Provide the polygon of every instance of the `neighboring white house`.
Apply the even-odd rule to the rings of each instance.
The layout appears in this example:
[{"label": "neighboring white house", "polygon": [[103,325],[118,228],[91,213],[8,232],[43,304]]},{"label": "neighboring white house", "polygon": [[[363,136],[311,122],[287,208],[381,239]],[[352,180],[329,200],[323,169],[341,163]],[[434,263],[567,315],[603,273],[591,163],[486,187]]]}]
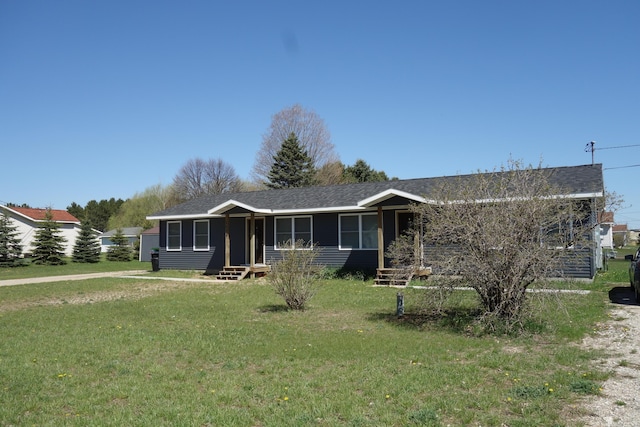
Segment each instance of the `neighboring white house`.
[{"label": "neighboring white house", "polygon": [[[0,204],[0,210],[9,216],[17,230],[22,248],[24,254],[30,254],[33,249],[32,243],[33,243],[36,231],[45,220],[47,209],[15,207],[8,207]],[[80,221],[75,217],[66,211],[51,209],[52,219],[58,224],[61,236],[66,239],[65,248],[65,255],[72,256],[75,243],[81,228]]]},{"label": "neighboring white house", "polygon": [[[141,227],[126,227],[121,229],[123,236],[126,237],[131,247],[134,247],[134,245],[138,239],[140,234],[144,229]],[[118,230],[114,229],[103,233],[99,235],[101,246],[101,252],[107,252],[109,247],[114,245],[111,239],[116,233]]]},{"label": "neighboring white house", "polygon": [[613,235],[614,217],[614,212],[601,212],[599,215],[599,220],[601,241],[601,245],[603,249],[614,249]]}]

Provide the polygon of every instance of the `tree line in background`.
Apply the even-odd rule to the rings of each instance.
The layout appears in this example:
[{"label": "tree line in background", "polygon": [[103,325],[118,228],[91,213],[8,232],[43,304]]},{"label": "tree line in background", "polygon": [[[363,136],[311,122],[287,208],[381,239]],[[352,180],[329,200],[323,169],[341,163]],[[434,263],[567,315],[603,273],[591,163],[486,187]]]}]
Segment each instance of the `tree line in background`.
[{"label": "tree line in background", "polygon": [[[121,229],[127,227],[141,227],[148,230],[157,224],[147,219],[148,215],[196,198],[208,195],[268,189],[279,189],[317,185],[331,185],[353,183],[386,181],[390,179],[385,172],[375,170],[360,158],[352,165],[343,164],[336,153],[328,130],[323,120],[313,111],[296,104],[276,113],[258,151],[251,174],[252,181],[243,181],[237,174],[233,166],[219,158],[202,159],[198,157],[188,160],[178,171],[169,186],[154,185],[126,200],[111,198],[107,200],[91,200],[84,206],[72,201],[66,210],[81,221],[81,229],[73,254],[73,262],[98,262],[100,254],[100,247],[95,233],[110,230],[118,230],[112,239],[116,253],[107,253],[107,259],[128,260],[132,255],[121,248],[123,238]],[[45,220],[37,232],[33,253],[33,262],[55,265],[64,263],[64,238],[60,236],[57,224],[50,219]],[[17,231],[13,229],[8,218],[3,216],[0,222],[0,266],[20,265],[22,250],[17,239]],[[31,207],[25,204],[6,203],[10,207]]]},{"label": "tree line in background", "polygon": [[202,159],[198,157],[190,159],[179,169],[170,185],[164,186],[157,184],[133,195],[130,199],[91,200],[84,207],[74,202],[67,207],[67,211],[83,222],[90,221],[94,229],[102,232],[119,228],[132,227],[151,228],[157,224],[145,218],[151,214],[202,196],[237,192],[297,187],[304,186],[386,181],[390,179],[385,172],[376,170],[360,158],[352,165],[344,165],[339,159],[331,142],[329,131],[321,118],[314,112],[296,104],[273,115],[270,128],[264,136],[251,173],[251,181],[242,180],[230,164],[219,158]]}]

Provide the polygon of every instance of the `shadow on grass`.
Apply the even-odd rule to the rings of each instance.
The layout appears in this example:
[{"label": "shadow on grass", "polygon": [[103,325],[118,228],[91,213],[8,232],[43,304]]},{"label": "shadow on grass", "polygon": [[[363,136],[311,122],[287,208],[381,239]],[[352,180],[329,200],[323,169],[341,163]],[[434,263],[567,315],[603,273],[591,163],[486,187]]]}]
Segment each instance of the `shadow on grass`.
[{"label": "shadow on grass", "polygon": [[264,313],[270,312],[274,313],[279,312],[285,312],[290,311],[290,308],[285,304],[272,304],[268,305],[265,305],[258,307],[258,311]]},{"label": "shadow on grass", "polygon": [[372,313],[368,315],[368,320],[373,321],[384,321],[400,328],[420,329],[419,330],[435,328],[448,330],[457,333],[470,333],[481,312],[476,308],[460,308],[458,309],[450,309],[440,313],[418,313],[406,312],[403,316],[399,317],[392,313]]},{"label": "shadow on grass", "polygon": [[465,308],[449,309],[440,313],[427,314],[417,313],[406,313],[401,317],[388,313],[372,313],[367,316],[369,321],[384,321],[397,327],[426,331],[442,331],[469,336],[500,335],[520,336],[525,335],[537,335],[548,331],[547,325],[541,320],[533,316],[523,317],[520,321],[509,324],[498,319],[483,318],[481,310],[475,308],[463,307]]},{"label": "shadow on grass", "polygon": [[613,287],[609,292],[609,298],[611,302],[615,304],[628,305],[639,305],[635,298],[634,289],[629,286]]}]

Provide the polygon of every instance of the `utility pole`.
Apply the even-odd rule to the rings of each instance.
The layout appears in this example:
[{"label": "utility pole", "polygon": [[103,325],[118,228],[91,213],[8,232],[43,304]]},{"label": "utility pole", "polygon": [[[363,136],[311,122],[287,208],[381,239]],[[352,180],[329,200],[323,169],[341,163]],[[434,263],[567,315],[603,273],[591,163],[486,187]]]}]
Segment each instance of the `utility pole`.
[{"label": "utility pole", "polygon": [[592,162],[592,167],[594,164],[594,159],[595,145],[595,141],[590,141],[592,142],[587,143],[585,147],[585,152],[591,152]]}]

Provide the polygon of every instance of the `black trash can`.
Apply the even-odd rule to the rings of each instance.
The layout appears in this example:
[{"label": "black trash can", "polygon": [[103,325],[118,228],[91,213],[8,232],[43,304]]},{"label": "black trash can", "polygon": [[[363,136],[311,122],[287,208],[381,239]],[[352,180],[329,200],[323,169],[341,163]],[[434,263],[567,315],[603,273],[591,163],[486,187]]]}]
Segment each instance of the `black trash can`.
[{"label": "black trash can", "polygon": [[151,252],[151,259],[152,267],[152,271],[156,272],[160,270],[159,265],[159,253],[157,252]]}]

